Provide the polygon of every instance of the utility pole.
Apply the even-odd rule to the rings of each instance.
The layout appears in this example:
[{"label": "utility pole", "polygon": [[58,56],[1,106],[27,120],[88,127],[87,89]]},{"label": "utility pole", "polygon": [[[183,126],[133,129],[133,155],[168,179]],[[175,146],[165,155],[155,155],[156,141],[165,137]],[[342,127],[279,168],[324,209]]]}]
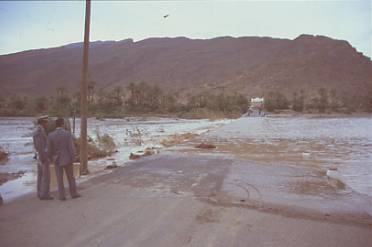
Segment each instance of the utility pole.
[{"label": "utility pole", "polygon": [[88,75],[89,45],[90,21],[91,0],[86,0],[85,21],[84,41],[83,56],[83,63],[81,79],[80,92],[80,119],[81,117],[80,134],[80,174],[85,175],[89,173],[88,167],[87,156],[87,79]]}]

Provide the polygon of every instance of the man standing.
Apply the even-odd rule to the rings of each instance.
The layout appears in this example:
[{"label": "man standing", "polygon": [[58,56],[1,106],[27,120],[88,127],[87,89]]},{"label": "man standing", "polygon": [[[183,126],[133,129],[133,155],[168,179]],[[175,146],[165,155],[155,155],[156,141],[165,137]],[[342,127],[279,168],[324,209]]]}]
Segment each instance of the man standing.
[{"label": "man standing", "polygon": [[46,130],[48,126],[48,116],[42,116],[37,119],[37,123],[38,125],[36,129],[33,134],[33,139],[34,147],[37,152],[38,156],[37,175],[37,194],[40,200],[50,200],[54,198],[50,196],[50,171],[49,166],[50,164],[46,150],[47,146],[47,137]]},{"label": "man standing", "polygon": [[65,190],[63,180],[63,171],[65,171],[69,185],[70,194],[72,198],[77,198],[81,196],[77,193],[75,179],[73,173],[73,162],[75,158],[75,149],[72,134],[68,131],[64,129],[64,118],[58,118],[55,123],[56,125],[56,130],[49,134],[48,139],[47,149],[50,160],[54,160],[58,188],[59,200],[66,200],[65,195]]}]

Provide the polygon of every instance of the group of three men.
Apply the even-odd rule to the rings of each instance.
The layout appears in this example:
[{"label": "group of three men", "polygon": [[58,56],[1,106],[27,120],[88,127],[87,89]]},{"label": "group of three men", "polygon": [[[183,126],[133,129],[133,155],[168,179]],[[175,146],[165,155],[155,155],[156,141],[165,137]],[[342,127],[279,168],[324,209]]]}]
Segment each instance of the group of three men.
[{"label": "group of three men", "polygon": [[64,118],[59,118],[55,121],[56,129],[47,135],[48,121],[48,116],[44,116],[37,119],[38,123],[37,128],[33,134],[33,140],[35,149],[38,155],[37,180],[37,194],[40,200],[50,200],[54,198],[50,194],[50,164],[54,162],[57,183],[58,187],[58,196],[59,200],[66,200],[63,179],[63,171],[65,171],[69,185],[69,187],[71,198],[77,198],[81,196],[77,192],[75,180],[73,173],[73,164],[75,157],[75,148],[72,134],[64,128]]}]

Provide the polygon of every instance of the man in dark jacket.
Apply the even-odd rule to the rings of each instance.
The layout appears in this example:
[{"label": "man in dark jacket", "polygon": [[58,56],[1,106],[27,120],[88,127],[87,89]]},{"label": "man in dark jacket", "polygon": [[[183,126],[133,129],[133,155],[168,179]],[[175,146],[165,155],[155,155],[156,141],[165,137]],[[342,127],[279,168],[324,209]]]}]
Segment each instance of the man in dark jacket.
[{"label": "man in dark jacket", "polygon": [[47,149],[49,158],[54,161],[58,188],[59,200],[65,200],[65,192],[63,180],[63,171],[65,171],[69,185],[70,194],[72,198],[77,198],[81,196],[77,192],[75,180],[73,173],[73,162],[75,158],[75,148],[72,134],[68,131],[64,129],[64,119],[59,117],[56,121],[56,128],[53,132],[49,134],[48,139]]},{"label": "man in dark jacket", "polygon": [[50,164],[48,156],[46,151],[47,145],[47,137],[46,130],[48,126],[48,116],[41,116],[37,121],[38,125],[36,129],[33,134],[33,139],[34,147],[38,155],[37,176],[37,194],[40,200],[50,200],[54,198],[50,196],[50,170],[49,166]]}]

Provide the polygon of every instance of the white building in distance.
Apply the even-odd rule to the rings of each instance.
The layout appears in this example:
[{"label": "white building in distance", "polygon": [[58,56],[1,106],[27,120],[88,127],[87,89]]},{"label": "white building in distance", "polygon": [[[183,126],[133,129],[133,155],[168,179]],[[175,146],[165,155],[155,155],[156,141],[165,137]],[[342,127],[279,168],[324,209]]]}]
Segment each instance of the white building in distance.
[{"label": "white building in distance", "polygon": [[264,98],[257,97],[255,98],[251,98],[251,100],[250,109],[253,110],[257,109],[258,110],[263,110],[264,106]]}]

